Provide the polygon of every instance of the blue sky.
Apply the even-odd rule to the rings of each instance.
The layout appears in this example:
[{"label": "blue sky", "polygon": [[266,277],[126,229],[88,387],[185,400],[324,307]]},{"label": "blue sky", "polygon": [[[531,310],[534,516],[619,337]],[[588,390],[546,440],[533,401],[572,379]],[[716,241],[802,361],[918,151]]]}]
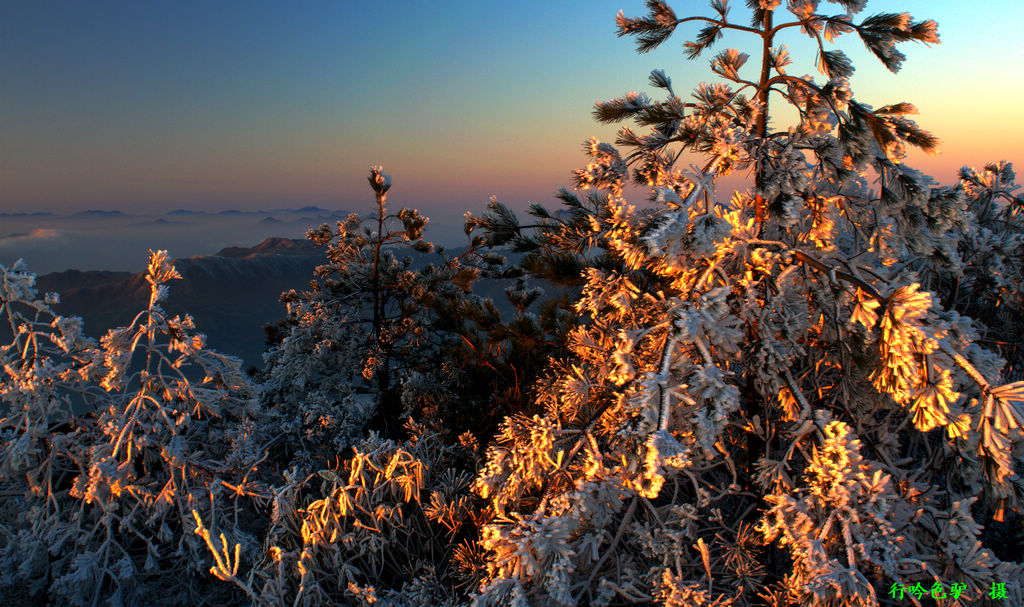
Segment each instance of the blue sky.
[{"label": "blue sky", "polygon": [[[709,78],[706,58],[686,62],[680,46],[696,29],[681,29],[664,47],[646,55],[635,54],[631,40],[614,36],[614,15],[621,9],[631,16],[645,12],[641,1],[477,2],[75,2],[4,2],[0,9],[0,211],[111,209],[157,212],[182,207],[216,209],[316,204],[333,208],[357,206],[370,198],[364,177],[370,165],[381,164],[394,176],[396,200],[428,211],[480,210],[491,193],[519,208],[529,199],[548,203],[556,186],[569,183],[569,172],[585,162],[578,146],[588,135],[612,140],[616,128],[596,125],[589,116],[594,102],[645,88],[649,70],[664,68],[682,92]],[[859,69],[852,87],[861,99],[876,106],[906,100],[920,107],[919,122],[945,140],[942,156],[911,158],[911,163],[949,182],[958,166],[1000,159],[1024,161],[1021,70],[1024,54],[1016,30],[1024,19],[1024,2],[1005,0],[977,3],[873,0],[864,13],[898,10],[939,21],[942,46],[901,46],[910,59],[897,77],[869,58],[856,37],[841,39]],[[788,41],[793,55],[814,59],[795,32]],[[679,16],[692,9],[708,12],[701,2],[674,2]],[[754,52],[742,37],[726,37],[722,44]],[[741,21],[744,3],[733,0],[733,14]]]}]

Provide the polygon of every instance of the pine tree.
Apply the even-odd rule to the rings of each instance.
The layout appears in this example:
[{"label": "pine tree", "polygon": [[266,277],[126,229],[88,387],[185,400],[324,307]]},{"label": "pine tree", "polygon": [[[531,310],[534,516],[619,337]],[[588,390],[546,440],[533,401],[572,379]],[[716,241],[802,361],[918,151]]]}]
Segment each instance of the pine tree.
[{"label": "pine tree", "polygon": [[[219,568],[214,574],[252,591],[263,603],[307,605],[347,603],[457,604],[476,575],[473,555],[479,500],[468,491],[482,454],[477,437],[489,438],[501,417],[531,401],[530,387],[555,349],[565,321],[557,306],[546,306],[538,316],[531,309],[542,293],[520,277],[504,290],[514,317],[505,319],[494,302],[471,291],[480,275],[498,281],[517,277],[502,255],[481,250],[489,243],[475,231],[476,221],[467,221],[468,247],[457,255],[435,248],[421,237],[428,218],[408,208],[391,215],[386,203],[392,179],[375,166],[369,180],[376,197],[376,212],[364,218],[352,214],[334,230],[325,225],[308,235],[327,250],[328,260],[304,294],[285,293],[289,316],[282,326],[285,337],[268,352],[263,397],[271,412],[265,423],[284,434],[297,453],[272,452],[273,464],[283,481],[274,488],[273,506],[264,542],[268,548],[243,577]],[[399,259],[393,252],[409,245],[423,257]],[[223,546],[225,563],[230,561],[229,546]],[[197,533],[210,537],[199,520]],[[217,555],[222,549],[211,543],[210,551]]]},{"label": "pine tree", "polygon": [[[457,255],[436,247],[422,236],[429,219],[410,208],[391,213],[386,202],[392,179],[375,166],[368,177],[377,202],[373,213],[364,217],[353,214],[333,228],[325,224],[308,235],[327,250],[328,263],[318,268],[308,291],[282,295],[289,308],[283,339],[267,353],[264,400],[303,459],[322,465],[355,443],[369,429],[391,438],[401,438],[406,417],[454,437],[468,430],[482,436],[513,408],[528,400],[528,386],[545,364],[548,351],[552,351],[559,321],[554,311],[536,317],[528,310],[540,293],[522,282],[505,293],[517,312],[514,319],[505,320],[493,302],[472,292],[480,276],[503,280],[514,274],[500,254],[482,251],[486,242],[477,236]],[[405,249],[416,255],[398,256]]]},{"label": "pine tree", "polygon": [[[578,187],[595,191],[584,201],[565,191],[568,218],[535,207],[533,235],[504,209],[491,208],[487,223],[496,242],[530,242],[550,269],[566,259],[583,264],[583,296],[574,306],[585,318],[568,336],[573,357],[553,363],[540,395],[545,414],[508,418],[475,485],[494,513],[479,542],[489,555],[478,604],[605,604],[641,601],[669,604],[894,605],[889,588],[964,583],[968,600],[979,600],[997,580],[1019,601],[1024,570],[1017,553],[996,546],[983,530],[1020,517],[1024,386],[1003,373],[1004,361],[978,339],[987,328],[928,291],[965,277],[953,301],[995,299],[1009,305],[1003,327],[1023,317],[1006,280],[1020,268],[1018,227],[1007,223],[1006,248],[981,245],[1009,265],[993,282],[981,281],[974,238],[985,207],[1015,218],[1021,205],[1003,168],[981,175],[965,170],[963,186],[942,187],[902,163],[906,144],[932,150],[938,141],[905,117],[914,108],[905,102],[874,109],[853,97],[848,85],[853,63],[828,43],[854,32],[886,67],[896,72],[905,58],[895,47],[905,41],[938,43],[935,23],[892,12],[856,19],[865,2],[838,1],[845,14],[821,15],[818,1],[789,2],[787,20],[778,2],[750,1],[751,26],[731,23],[726,2],[711,2],[715,16],[680,18],[663,2],[651,0],[646,18],[617,17],[620,35],[635,35],[640,52],[659,46],[683,23],[698,20],[707,24],[686,48],[695,59],[727,29],[753,34],[761,49],[760,75],[745,76],[746,54],[731,48],[713,57],[711,70],[734,85],[702,84],[689,102],[678,97],[664,71],[654,71],[650,81],[669,95],[662,103],[637,93],[595,106],[600,122],[635,119],[649,134],[623,128],[617,141],[629,154],[591,139],[585,146],[593,161],[575,174]],[[788,54],[775,38],[796,28],[818,42],[818,69],[827,81],[787,75]],[[714,189],[718,178],[744,169],[754,174],[754,188],[719,202]],[[652,188],[654,207],[637,211],[622,198],[630,167],[634,181]],[[772,130],[770,102],[795,105],[800,121],[786,130]],[[675,166],[683,150],[705,155],[704,166],[685,170]]]}]

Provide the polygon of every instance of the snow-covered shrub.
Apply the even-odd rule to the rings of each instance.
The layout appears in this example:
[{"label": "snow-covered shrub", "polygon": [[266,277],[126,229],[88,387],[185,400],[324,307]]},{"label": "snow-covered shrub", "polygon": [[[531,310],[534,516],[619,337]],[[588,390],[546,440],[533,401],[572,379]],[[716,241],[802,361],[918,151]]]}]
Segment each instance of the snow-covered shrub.
[{"label": "snow-covered shrub", "polygon": [[98,342],[82,336],[80,319],[55,316],[48,307],[57,295],[37,298],[33,276],[19,263],[8,269],[0,266],[0,309],[8,321],[10,342],[0,348],[3,371],[0,384],[2,459],[0,463],[0,482],[5,496],[0,529],[0,583],[5,597],[14,602],[60,602],[73,605],[176,604],[198,600],[212,588],[201,581],[210,555],[193,531],[193,512],[232,530],[236,540],[254,548],[254,540],[238,531],[240,506],[249,518],[253,497],[270,497],[266,488],[245,479],[262,452],[251,418],[257,390],[239,368],[240,360],[207,350],[190,317],[168,317],[161,307],[169,279],[180,278],[163,251],[152,253],[146,277],[152,289],[149,303],[128,326],[112,330]]},{"label": "snow-covered shrub", "polygon": [[271,605],[454,605],[470,578],[456,556],[468,532],[474,531],[468,489],[473,473],[466,468],[473,455],[469,447],[445,444],[437,434],[410,423],[410,439],[400,442],[382,438],[372,432],[353,447],[353,452],[335,466],[301,479],[288,472],[286,483],[275,488],[272,513],[263,556],[252,569],[244,585],[257,591],[259,604]]}]

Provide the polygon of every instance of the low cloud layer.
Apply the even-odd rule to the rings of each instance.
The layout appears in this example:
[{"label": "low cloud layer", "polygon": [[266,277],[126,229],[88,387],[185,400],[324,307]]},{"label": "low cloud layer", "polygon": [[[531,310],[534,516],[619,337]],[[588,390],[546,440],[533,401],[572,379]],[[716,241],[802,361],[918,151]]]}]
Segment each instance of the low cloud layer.
[{"label": "low cloud layer", "polygon": [[[333,225],[348,214],[348,210],[308,207],[299,209],[274,209],[267,211],[233,211],[211,212],[177,210],[161,215],[136,215],[95,210],[66,216],[51,214],[27,215],[8,215],[0,217],[0,264],[8,266],[21,257],[31,270],[40,274],[71,269],[90,270],[141,271],[145,267],[149,250],[166,249],[175,258],[214,254],[226,247],[250,247],[269,237],[304,238],[307,231],[324,223]],[[450,217],[432,217],[426,236],[444,246],[457,246],[465,243],[461,215]]]},{"label": "low cloud layer", "polygon": [[57,230],[46,228],[37,228],[27,232],[22,232],[9,234],[4,236],[0,236],[0,247],[9,246],[13,246],[27,241],[44,240],[50,240],[58,238],[61,234]]}]

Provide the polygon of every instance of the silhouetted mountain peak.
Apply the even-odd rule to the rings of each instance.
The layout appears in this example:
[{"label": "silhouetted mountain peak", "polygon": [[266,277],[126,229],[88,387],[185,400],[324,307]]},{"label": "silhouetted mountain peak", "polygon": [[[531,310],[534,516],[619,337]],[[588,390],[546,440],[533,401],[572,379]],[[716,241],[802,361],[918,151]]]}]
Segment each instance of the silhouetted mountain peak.
[{"label": "silhouetted mountain peak", "polygon": [[234,258],[246,258],[258,255],[323,255],[324,251],[314,243],[306,239],[293,239],[278,237],[270,237],[253,247],[227,247],[216,253],[215,256]]},{"label": "silhouetted mountain peak", "polygon": [[74,214],[75,217],[120,217],[127,216],[123,212],[115,210],[101,210],[91,209],[89,210],[81,211]]},{"label": "silhouetted mountain peak", "polygon": [[169,220],[162,217],[150,221],[146,221],[133,224],[133,226],[140,227],[158,227],[176,225],[187,225],[192,222]]}]

